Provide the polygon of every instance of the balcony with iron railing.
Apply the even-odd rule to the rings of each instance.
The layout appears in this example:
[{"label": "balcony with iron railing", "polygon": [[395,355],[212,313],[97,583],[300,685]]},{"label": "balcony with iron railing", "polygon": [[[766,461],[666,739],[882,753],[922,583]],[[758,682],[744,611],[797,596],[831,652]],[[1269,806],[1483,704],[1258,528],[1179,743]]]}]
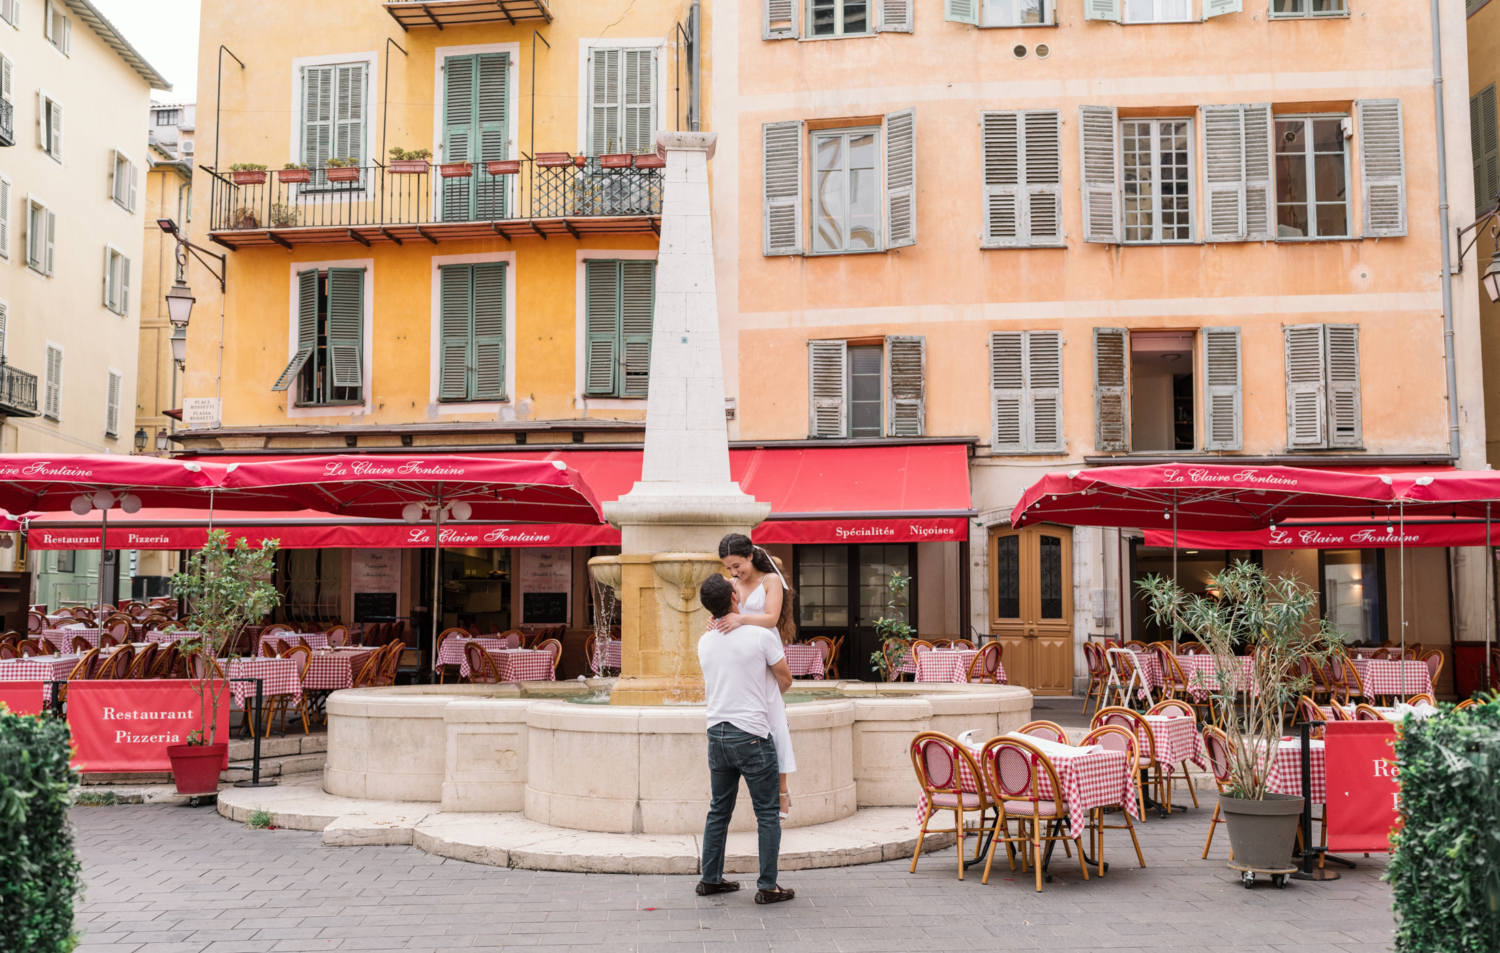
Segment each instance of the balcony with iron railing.
[{"label": "balcony with iron railing", "polygon": [[223,172],[203,166],[211,182],[209,230],[211,240],[232,249],[275,244],[287,248],[306,244],[444,241],[500,236],[505,238],[581,236],[593,234],[659,234],[664,161],[654,154],[575,157],[565,153],[539,153],[535,158],[437,166],[423,161],[300,170]]},{"label": "balcony with iron railing", "polygon": [[0,99],[0,147],[10,147],[15,145],[14,126],[14,104],[8,100]]},{"label": "balcony with iron railing", "polygon": [[17,369],[0,358],[0,417],[34,417],[39,416],[37,392],[38,380],[37,376]]}]

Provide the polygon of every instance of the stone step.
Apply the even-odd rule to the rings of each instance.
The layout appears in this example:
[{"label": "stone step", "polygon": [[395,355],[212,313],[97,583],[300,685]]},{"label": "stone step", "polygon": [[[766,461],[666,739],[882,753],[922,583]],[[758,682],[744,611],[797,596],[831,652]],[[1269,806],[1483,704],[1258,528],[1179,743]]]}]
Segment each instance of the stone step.
[{"label": "stone step", "polygon": [[[326,752],[312,752],[304,754],[293,754],[269,758],[262,756],[260,767],[260,775],[263,779],[322,772],[326,759]],[[240,761],[231,761],[228,769],[221,773],[221,781],[232,783],[251,779],[253,772],[253,761],[248,758]]]},{"label": "stone step", "polygon": [[[327,733],[309,734],[310,735],[290,734],[283,736],[272,736],[261,739],[261,755],[263,762],[267,759],[292,755],[322,753],[327,751]],[[254,739],[235,739],[229,742],[229,758],[231,762],[248,761],[253,757]]]}]

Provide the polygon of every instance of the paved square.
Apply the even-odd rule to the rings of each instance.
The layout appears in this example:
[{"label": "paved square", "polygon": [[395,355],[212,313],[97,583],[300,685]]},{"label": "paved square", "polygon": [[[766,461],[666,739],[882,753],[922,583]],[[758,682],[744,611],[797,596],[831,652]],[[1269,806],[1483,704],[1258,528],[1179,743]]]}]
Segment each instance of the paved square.
[{"label": "paved square", "polygon": [[799,890],[796,901],[760,908],[752,903],[753,875],[739,894],[698,899],[692,877],[569,874],[488,867],[435,857],[409,847],[324,848],[317,833],[249,830],[204,808],[153,805],[74,809],[87,892],[77,908],[82,950],[121,953],[254,953],[261,951],[444,950],[476,948],[536,948],[634,953],[867,953],[964,950],[1157,951],[1164,947],[1242,953],[1370,953],[1391,948],[1390,890],[1378,880],[1385,858],[1378,854],[1333,883],[1293,883],[1280,891],[1263,882],[1248,892],[1224,863],[1229,845],[1221,827],[1210,861],[1199,861],[1209,810],[1196,810],[1164,820],[1151,813],[1140,832],[1148,868],[1138,870],[1126,836],[1111,831],[1105,858],[1115,864],[1105,879],[1082,882],[1074,863],[1060,857],[1052,865],[1058,876],[1038,895],[1029,876],[999,871],[983,886],[977,868],[959,883],[952,849],[924,857],[913,875],[905,862],[785,873],[782,882]]}]

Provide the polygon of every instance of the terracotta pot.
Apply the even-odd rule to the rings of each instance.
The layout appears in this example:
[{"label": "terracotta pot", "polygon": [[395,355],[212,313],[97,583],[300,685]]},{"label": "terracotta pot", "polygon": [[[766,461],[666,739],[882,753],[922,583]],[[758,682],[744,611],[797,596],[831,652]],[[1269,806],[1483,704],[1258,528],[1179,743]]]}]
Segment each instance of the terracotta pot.
[{"label": "terracotta pot", "polygon": [[567,152],[543,152],[536,155],[536,165],[544,168],[569,167],[574,165],[574,158]]},{"label": "terracotta pot", "polygon": [[486,163],[488,173],[491,175],[509,175],[518,174],[520,167],[520,160],[498,160],[496,161],[490,161]]},{"label": "terracotta pot", "polygon": [[426,174],[429,170],[429,162],[425,160],[392,160],[387,167],[392,174]]},{"label": "terracotta pot", "polygon": [[625,154],[608,154],[600,157],[600,163],[602,168],[609,169],[618,169],[631,167],[633,155],[627,153]]},{"label": "terracotta pot", "polygon": [[231,174],[234,184],[243,186],[248,185],[262,185],[266,183],[268,175],[267,171],[261,170],[252,170],[250,171],[232,171]]},{"label": "terracotta pot", "polygon": [[167,749],[178,794],[187,795],[211,794],[217,791],[220,774],[227,762],[227,742],[207,745],[170,745]]},{"label": "terracotta pot", "polygon": [[310,183],[312,171],[308,169],[285,169],[277,172],[278,181],[285,184],[298,183]]},{"label": "terracotta pot", "polygon": [[1263,800],[1251,800],[1220,795],[1219,803],[1223,817],[1227,824],[1236,866],[1268,871],[1285,870],[1293,866],[1292,857],[1297,829],[1303,808],[1303,797],[1268,792]]},{"label": "terracotta pot", "polygon": [[359,180],[362,171],[357,165],[348,167],[337,167],[325,168],[325,174],[328,181],[339,182],[354,182]]},{"label": "terracotta pot", "polygon": [[579,168],[584,168],[587,164],[587,157],[583,155],[580,155],[574,158],[574,164]]},{"label": "terracotta pot", "polygon": [[446,163],[438,165],[441,177],[472,177],[474,168],[471,163],[464,162],[462,163]]},{"label": "terracotta pot", "polygon": [[647,153],[634,156],[634,166],[639,169],[657,169],[664,168],[666,163],[665,158],[655,153]]}]

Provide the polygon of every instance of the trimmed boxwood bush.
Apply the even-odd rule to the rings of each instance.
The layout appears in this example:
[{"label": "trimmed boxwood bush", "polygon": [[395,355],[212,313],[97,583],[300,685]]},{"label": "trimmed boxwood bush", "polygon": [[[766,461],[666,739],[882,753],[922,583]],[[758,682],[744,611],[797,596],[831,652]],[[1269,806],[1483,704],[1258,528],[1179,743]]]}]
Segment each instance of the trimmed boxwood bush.
[{"label": "trimmed boxwood bush", "polygon": [[0,949],[10,953],[65,953],[73,948],[73,902],[78,889],[79,867],[74,855],[72,830],[68,816],[70,787],[76,779],[69,766],[70,734],[66,723],[57,718],[18,716],[0,710]]},{"label": "trimmed boxwood bush", "polygon": [[1493,953],[1500,948],[1500,702],[1494,701],[1423,720],[1407,719],[1397,743],[1404,827],[1396,838],[1386,878],[1394,884],[1398,924],[1396,949],[1402,953]]}]

